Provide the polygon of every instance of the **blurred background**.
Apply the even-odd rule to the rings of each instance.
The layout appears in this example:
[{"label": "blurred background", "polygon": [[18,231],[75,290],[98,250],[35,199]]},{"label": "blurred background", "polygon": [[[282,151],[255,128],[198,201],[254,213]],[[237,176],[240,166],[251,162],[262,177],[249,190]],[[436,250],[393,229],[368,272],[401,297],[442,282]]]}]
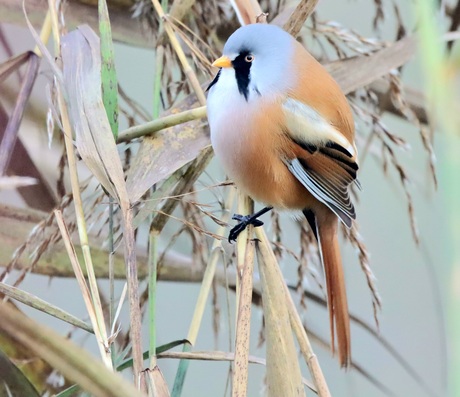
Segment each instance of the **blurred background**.
[{"label": "blurred background", "polygon": [[[350,100],[360,108],[380,111],[378,121],[390,134],[402,139],[396,144],[387,138],[401,170],[394,166],[378,138],[370,138],[378,123],[366,122],[357,114],[358,149],[363,153],[359,178],[362,186],[356,205],[360,236],[369,254],[369,262],[382,303],[377,313],[379,328],[375,324],[372,298],[356,249],[344,237],[342,247],[350,311],[376,331],[405,362],[398,361],[377,338],[357,324],[352,323],[352,352],[356,367],[346,371],[341,369],[327,347],[317,343],[313,344],[333,396],[373,397],[388,396],[456,396],[454,382],[449,383],[449,367],[455,364],[456,294],[459,279],[456,234],[458,219],[458,127],[455,138],[443,122],[433,117],[432,127],[408,120],[389,111],[388,97],[360,89],[351,95]],[[372,1],[364,0],[343,1],[320,0],[313,17],[302,31],[302,37],[307,47],[325,62],[338,59],[332,44],[323,50],[312,34],[322,35],[326,29],[338,29],[345,36],[351,31],[358,37],[369,39],[372,44],[355,43],[371,53],[373,41],[381,43],[383,49],[404,35],[412,35],[423,21],[419,2]],[[48,134],[46,118],[49,105],[45,95],[52,80],[52,73],[47,62],[43,62],[19,131],[19,138],[56,197],[62,151],[61,133],[57,128],[51,141]],[[431,100],[430,86],[448,78],[450,88],[456,87],[449,114],[454,116],[459,108],[459,56],[460,46],[453,43],[451,68],[438,80],[432,76],[421,45],[411,60],[392,72],[402,83],[402,98],[442,117]],[[151,113],[155,72],[155,51],[151,42],[144,46],[115,42],[115,64],[119,82],[126,94]],[[158,287],[157,316],[158,345],[186,337],[199,289],[200,283],[160,281]],[[212,300],[208,301],[203,322],[194,350],[230,350],[229,341],[233,334],[234,309],[234,293],[216,284]],[[62,308],[78,317],[88,317],[75,279],[38,275],[31,271],[20,284],[20,288]],[[35,43],[19,11],[9,8],[11,1],[0,0],[0,62],[35,47]],[[183,396],[225,396],[229,364],[224,362],[193,361],[190,365]],[[217,216],[221,216],[217,202],[231,187],[205,188],[226,180],[218,162],[214,159],[194,187],[200,191],[194,198]],[[65,335],[70,332],[73,340],[97,355],[94,339],[83,331],[72,330],[69,325],[24,305],[17,305],[25,314]],[[302,315],[308,328],[327,339],[329,330],[327,310],[322,306],[306,298]],[[439,1],[431,18],[442,36],[460,17],[459,1]],[[0,85],[0,103],[8,115],[14,105],[19,85],[18,76],[13,74]],[[284,244],[295,252],[299,249],[299,227],[288,214],[281,214]],[[262,320],[262,310],[254,305],[251,329],[251,355],[264,357],[264,345],[259,345]],[[251,365],[249,375],[249,396],[264,395],[264,367]],[[34,208],[17,190],[5,189],[0,191],[0,204],[19,208]],[[322,279],[322,273],[315,263],[309,263],[310,270],[305,272],[300,284],[321,296],[323,293],[312,276]],[[298,285],[298,263],[286,253],[280,262],[287,283]],[[193,255],[190,236],[181,235],[171,249],[197,261],[200,255]],[[171,388],[177,369],[177,360],[163,359],[158,364]],[[183,223],[171,219],[158,242],[163,249]],[[225,9],[231,23],[219,34],[222,43],[237,21],[229,4]],[[144,224],[137,235],[140,255],[146,255],[147,228]],[[26,1],[25,6],[33,11],[32,19],[38,27],[40,0]],[[12,285],[21,272],[13,269],[3,281]],[[120,118],[120,130],[127,128],[134,121],[125,115]],[[132,156],[136,155],[138,142],[119,149],[124,152],[128,146]],[[151,27],[144,21],[141,29],[147,38],[151,36]],[[228,258],[232,258],[234,247],[223,243]],[[213,233],[217,225],[205,219],[204,225]],[[120,10],[115,7],[116,20],[112,19],[112,28],[120,19]],[[268,220],[265,225],[270,236],[276,233]],[[94,210],[106,213],[105,203],[99,203]],[[107,294],[108,281],[100,280],[101,289]],[[211,76],[200,71],[198,75],[203,83]],[[123,283],[116,281],[116,296],[120,295]],[[90,174],[80,163],[81,178]],[[439,38],[438,47],[446,50],[446,41]],[[126,306],[120,323],[128,322]],[[438,188],[430,168],[434,163]],[[213,239],[204,236],[203,240],[209,247]],[[359,56],[358,52],[344,52],[349,56]],[[144,343],[148,338],[147,327],[144,331]],[[303,364],[303,376],[310,377]],[[389,82],[395,83],[388,75],[383,81]],[[184,214],[180,209],[175,214],[180,218]],[[211,48],[218,55],[222,48]],[[423,142],[421,129],[429,143]],[[300,302],[299,294],[294,294],[295,301]],[[8,263],[3,256],[1,267]],[[432,144],[433,155],[427,148]],[[68,16],[69,25],[75,22]],[[68,185],[64,172],[64,185]]]}]

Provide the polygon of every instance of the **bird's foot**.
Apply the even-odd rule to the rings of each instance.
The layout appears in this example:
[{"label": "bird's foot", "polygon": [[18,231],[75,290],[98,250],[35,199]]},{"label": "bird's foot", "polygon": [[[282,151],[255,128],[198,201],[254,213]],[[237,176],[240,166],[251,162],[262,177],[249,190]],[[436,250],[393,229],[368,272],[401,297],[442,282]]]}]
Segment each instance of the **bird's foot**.
[{"label": "bird's foot", "polygon": [[234,214],[232,219],[240,222],[237,225],[231,229],[229,235],[228,239],[230,243],[235,241],[241,232],[246,229],[247,226],[252,225],[255,227],[259,227],[264,224],[261,220],[257,219],[260,214],[256,214],[248,215],[244,216],[239,214]]}]

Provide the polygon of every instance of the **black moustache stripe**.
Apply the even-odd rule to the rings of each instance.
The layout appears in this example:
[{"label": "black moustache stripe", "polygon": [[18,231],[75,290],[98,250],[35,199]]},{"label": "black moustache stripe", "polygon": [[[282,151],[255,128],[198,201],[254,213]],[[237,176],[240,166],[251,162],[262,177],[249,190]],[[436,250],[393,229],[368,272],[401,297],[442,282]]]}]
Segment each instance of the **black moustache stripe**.
[{"label": "black moustache stripe", "polygon": [[241,95],[245,97],[246,101],[248,100],[249,92],[250,74],[250,70],[252,63],[245,60],[245,57],[251,53],[247,50],[243,50],[232,62],[232,64],[235,70],[235,76],[237,83],[238,89]]}]

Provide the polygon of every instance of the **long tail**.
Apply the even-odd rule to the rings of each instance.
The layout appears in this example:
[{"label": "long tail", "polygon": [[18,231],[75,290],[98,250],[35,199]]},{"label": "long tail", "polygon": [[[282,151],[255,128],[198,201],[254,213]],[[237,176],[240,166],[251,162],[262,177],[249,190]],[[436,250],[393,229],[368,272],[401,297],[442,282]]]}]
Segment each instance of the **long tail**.
[{"label": "long tail", "polygon": [[[317,214],[319,215],[316,219],[316,235],[320,249],[321,257],[325,272],[329,313],[332,351],[334,355],[335,349],[335,331],[337,335],[337,343],[340,366],[345,367],[350,366],[351,358],[350,325],[346,289],[337,233],[338,223],[337,217],[331,212],[327,211],[329,213]],[[311,212],[307,218],[312,227]]]}]

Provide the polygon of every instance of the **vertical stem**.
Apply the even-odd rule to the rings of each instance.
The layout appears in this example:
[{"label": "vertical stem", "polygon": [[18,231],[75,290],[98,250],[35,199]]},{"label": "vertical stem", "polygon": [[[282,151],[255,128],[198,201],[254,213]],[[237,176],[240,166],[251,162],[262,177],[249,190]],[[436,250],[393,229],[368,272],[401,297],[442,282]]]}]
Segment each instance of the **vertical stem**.
[{"label": "vertical stem", "polygon": [[[109,323],[110,329],[114,329],[115,300],[114,293],[114,256],[115,252],[114,245],[114,234],[113,236],[114,227],[113,229],[114,224],[113,220],[114,216],[114,201],[112,196],[109,199]],[[114,349],[111,349],[112,362],[114,362],[115,357],[115,353]]]},{"label": "vertical stem", "polygon": [[164,55],[164,47],[161,45],[156,48],[155,76],[154,83],[153,106],[153,120],[157,119],[160,115],[161,103],[161,78],[163,69]]},{"label": "vertical stem", "polygon": [[[252,300],[254,260],[255,248],[254,241],[246,239],[247,246],[245,252],[245,260],[243,270],[238,271],[237,278],[241,278],[240,285],[240,295],[237,316],[235,351],[233,378],[232,382],[233,386],[232,396],[236,397],[241,396],[246,396],[248,383],[248,364],[250,337],[250,327]],[[251,230],[253,225],[250,225]],[[250,232],[252,234],[252,230]]]},{"label": "vertical stem", "polygon": [[149,255],[148,259],[149,267],[149,282],[148,286],[149,294],[149,351],[150,364],[149,366],[152,370],[156,364],[156,302],[157,280],[158,247],[158,233],[155,229],[151,229],[149,236]]},{"label": "vertical stem", "polygon": [[121,202],[120,205],[123,212],[124,230],[124,246],[127,277],[130,312],[130,335],[132,347],[133,365],[133,369],[136,386],[141,390],[145,390],[145,382],[141,381],[143,366],[143,357],[141,335],[141,318],[138,277],[136,261],[135,238],[134,234],[132,209],[128,207],[128,204]]}]

